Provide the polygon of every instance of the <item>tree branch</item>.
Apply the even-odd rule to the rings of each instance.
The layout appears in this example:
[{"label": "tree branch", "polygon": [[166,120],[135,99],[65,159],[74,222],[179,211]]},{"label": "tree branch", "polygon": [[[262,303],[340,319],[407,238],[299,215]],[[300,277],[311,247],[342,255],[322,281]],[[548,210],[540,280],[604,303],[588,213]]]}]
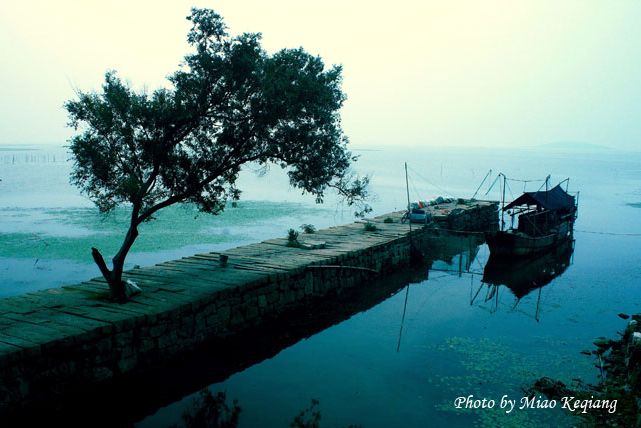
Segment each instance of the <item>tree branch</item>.
[{"label": "tree branch", "polygon": [[[92,256],[99,269],[107,281],[111,276],[111,272],[108,268],[104,260],[104,259],[99,250],[94,247],[92,247]],[[111,289],[111,284],[110,287]]]},{"label": "tree branch", "polygon": [[[183,200],[204,188],[208,184],[220,176],[228,170],[259,159],[266,154],[263,153],[249,157],[243,158],[225,168],[219,168],[214,172],[208,176],[197,185],[167,199],[151,207],[138,217],[137,225],[143,222],[156,212],[161,209]],[[224,162],[220,163],[223,165],[233,157],[233,151],[229,153]]]}]

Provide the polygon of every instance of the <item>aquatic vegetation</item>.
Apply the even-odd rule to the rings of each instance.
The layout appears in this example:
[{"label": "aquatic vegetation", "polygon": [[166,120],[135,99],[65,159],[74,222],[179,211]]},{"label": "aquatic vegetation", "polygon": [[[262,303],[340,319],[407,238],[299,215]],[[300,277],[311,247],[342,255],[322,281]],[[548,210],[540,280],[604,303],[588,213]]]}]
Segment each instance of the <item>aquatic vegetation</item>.
[{"label": "aquatic vegetation", "polygon": [[[159,212],[157,220],[140,226],[143,231],[131,249],[133,253],[162,251],[203,244],[221,245],[226,244],[230,245],[272,237],[276,228],[291,220],[291,212],[297,212],[297,218],[308,218],[332,211],[328,209],[300,204],[256,201],[245,201],[236,208],[227,210],[219,216],[199,215],[197,208],[189,204],[173,206]],[[0,235],[0,257],[43,259],[62,259],[91,262],[87,248],[98,243],[108,253],[117,251],[123,232],[123,222],[129,211],[123,208],[102,216],[95,208],[35,209],[0,209],[0,214],[9,214],[17,216],[16,220],[6,221],[6,229]],[[29,220],[28,226],[20,221],[25,218]]]},{"label": "aquatic vegetation", "polygon": [[299,234],[300,233],[295,230],[291,228],[290,228],[288,232],[287,239],[287,246],[297,248],[301,245],[299,241],[298,240]]},{"label": "aquatic vegetation", "polygon": [[378,230],[377,226],[373,223],[369,222],[365,222],[367,223],[364,223],[364,230],[369,232],[370,231],[374,231]]},{"label": "aquatic vegetation", "polygon": [[[561,426],[569,417],[557,408],[551,409],[530,408],[518,409],[522,397],[526,395],[523,391],[524,386],[529,385],[543,370],[551,370],[566,379],[571,377],[577,365],[568,365],[565,359],[551,351],[554,347],[554,340],[550,339],[544,340],[548,345],[538,352],[532,349],[522,352],[517,351],[502,340],[486,338],[451,337],[435,347],[437,351],[447,354],[454,364],[457,373],[453,375],[436,374],[436,384],[444,391],[443,395],[451,399],[436,404],[436,409],[443,412],[469,415],[474,418],[473,426],[482,427],[520,427]],[[471,395],[477,398],[487,398],[499,401],[504,394],[517,401],[517,407],[509,413],[497,406],[490,408],[456,408],[453,404],[454,397]],[[582,369],[588,368],[579,364]]]},{"label": "aquatic vegetation", "polygon": [[308,234],[312,234],[316,232],[316,227],[312,224],[303,224],[299,227],[303,230],[303,232]]},{"label": "aquatic vegetation", "polygon": [[[633,316],[621,339],[613,341],[600,336],[593,342],[595,349],[590,352],[583,350],[582,354],[591,356],[594,362],[594,366],[599,369],[599,382],[593,385],[580,382],[573,386],[567,386],[563,382],[546,377],[542,377],[534,382],[530,389],[531,393],[541,393],[550,399],[559,400],[568,406],[563,406],[564,410],[589,426],[639,426],[639,401],[640,391],[639,372],[641,371],[639,361],[639,346],[635,339],[638,324],[641,319],[641,314]],[[630,318],[628,314],[618,313],[619,317],[625,319]],[[572,396],[572,402],[566,399]]]}]

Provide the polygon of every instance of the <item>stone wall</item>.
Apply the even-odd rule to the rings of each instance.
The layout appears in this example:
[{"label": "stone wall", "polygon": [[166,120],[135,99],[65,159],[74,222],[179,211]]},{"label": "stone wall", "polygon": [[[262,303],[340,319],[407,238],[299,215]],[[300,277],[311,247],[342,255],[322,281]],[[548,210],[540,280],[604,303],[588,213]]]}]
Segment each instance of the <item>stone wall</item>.
[{"label": "stone wall", "polygon": [[498,216],[497,218],[498,203],[491,203],[484,205],[476,205],[464,211],[453,212],[448,216],[447,223],[449,229],[457,231],[486,231],[498,225]]},{"label": "stone wall", "polygon": [[[112,325],[95,329],[80,336],[71,336],[66,340],[54,342],[51,346],[2,365],[0,371],[0,410],[13,412],[23,406],[47,401],[54,397],[130,374],[147,370],[186,352],[194,350],[212,338],[221,338],[235,334],[258,324],[266,317],[275,317],[280,312],[304,303],[307,299],[337,292],[368,280],[377,272],[384,273],[393,271],[407,265],[409,261],[408,237],[403,237],[391,242],[329,259],[321,266],[312,266],[279,274],[270,275],[267,279],[220,291],[191,302],[177,302],[174,308],[155,315],[140,315]],[[420,240],[424,233],[415,229],[413,239]]]},{"label": "stone wall", "polygon": [[[0,416],[12,413],[25,407],[63,397],[74,391],[82,391],[88,387],[105,384],[112,380],[147,371],[187,352],[195,350],[212,339],[228,337],[259,324],[267,317],[277,317],[279,313],[305,303],[312,298],[317,298],[365,283],[374,275],[387,273],[407,266],[410,260],[409,235],[405,233],[395,239],[325,259],[322,263],[264,276],[239,286],[223,289],[188,299],[183,296],[161,306],[167,309],[151,313],[138,312],[131,306],[131,317],[90,329],[80,335],[70,335],[62,340],[52,341],[32,351],[6,355],[0,363]],[[452,220],[451,227],[467,230],[487,229],[488,224],[496,224],[496,206],[486,206],[481,209],[468,211]],[[433,230],[429,227],[413,229],[412,242],[420,246],[433,236]],[[121,307],[128,310],[129,303]]]}]

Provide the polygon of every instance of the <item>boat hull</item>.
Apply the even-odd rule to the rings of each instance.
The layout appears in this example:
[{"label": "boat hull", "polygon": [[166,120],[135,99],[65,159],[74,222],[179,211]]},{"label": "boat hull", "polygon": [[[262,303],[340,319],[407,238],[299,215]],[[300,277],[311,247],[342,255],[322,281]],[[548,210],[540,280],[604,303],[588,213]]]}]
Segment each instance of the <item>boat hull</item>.
[{"label": "boat hull", "polygon": [[494,255],[508,257],[526,257],[543,253],[567,241],[572,239],[572,225],[569,221],[559,225],[558,229],[552,233],[540,236],[531,236],[520,232],[512,231],[499,231],[486,234],[486,241],[490,249],[490,253]]}]

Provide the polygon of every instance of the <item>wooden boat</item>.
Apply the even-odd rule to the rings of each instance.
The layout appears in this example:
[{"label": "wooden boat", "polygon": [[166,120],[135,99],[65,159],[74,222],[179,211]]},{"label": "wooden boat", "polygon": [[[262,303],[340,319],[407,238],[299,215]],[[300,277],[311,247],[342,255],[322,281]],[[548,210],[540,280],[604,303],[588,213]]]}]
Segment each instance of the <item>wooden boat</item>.
[{"label": "wooden boat", "polygon": [[486,233],[486,239],[491,254],[499,256],[512,257],[525,257],[545,252],[568,240],[572,239],[573,227],[577,212],[577,202],[575,197],[569,194],[562,188],[560,184],[549,190],[524,193],[508,205],[504,205],[503,212],[508,212],[512,218],[512,225],[516,219],[517,225],[505,230]]}]

